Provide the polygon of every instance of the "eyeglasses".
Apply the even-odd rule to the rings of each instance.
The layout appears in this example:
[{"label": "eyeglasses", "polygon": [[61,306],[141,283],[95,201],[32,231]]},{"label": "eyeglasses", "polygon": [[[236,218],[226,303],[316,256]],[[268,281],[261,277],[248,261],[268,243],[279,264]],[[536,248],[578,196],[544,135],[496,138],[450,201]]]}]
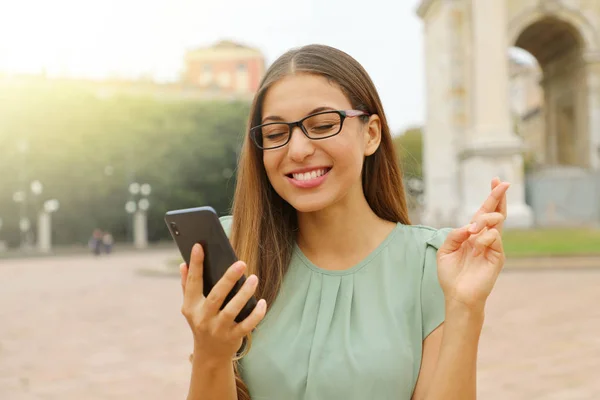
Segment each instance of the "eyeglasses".
[{"label": "eyeglasses", "polygon": [[320,140],[332,137],[340,133],[345,119],[361,116],[369,116],[367,112],[356,110],[337,110],[335,111],[325,111],[309,115],[298,121],[289,123],[285,122],[276,122],[263,124],[250,129],[250,134],[252,139],[258,148],[265,150],[280,148],[284,146],[290,141],[292,132],[295,127],[300,127],[305,136],[312,140]]}]

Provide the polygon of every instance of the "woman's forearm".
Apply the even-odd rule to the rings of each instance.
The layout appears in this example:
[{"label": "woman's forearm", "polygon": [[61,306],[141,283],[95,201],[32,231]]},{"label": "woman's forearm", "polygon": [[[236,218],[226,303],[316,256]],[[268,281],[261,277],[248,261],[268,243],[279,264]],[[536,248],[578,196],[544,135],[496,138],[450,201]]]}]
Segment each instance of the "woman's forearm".
[{"label": "woman's forearm", "polygon": [[434,375],[426,397],[427,400],[476,400],[476,375],[478,346],[484,318],[484,310],[473,310],[459,304],[447,304],[443,335],[438,360]]},{"label": "woman's forearm", "polygon": [[237,394],[233,364],[231,360],[215,361],[217,360],[204,360],[200,357],[194,356],[192,362],[192,369],[190,387],[187,400],[211,400],[215,399],[224,400],[237,400]]}]

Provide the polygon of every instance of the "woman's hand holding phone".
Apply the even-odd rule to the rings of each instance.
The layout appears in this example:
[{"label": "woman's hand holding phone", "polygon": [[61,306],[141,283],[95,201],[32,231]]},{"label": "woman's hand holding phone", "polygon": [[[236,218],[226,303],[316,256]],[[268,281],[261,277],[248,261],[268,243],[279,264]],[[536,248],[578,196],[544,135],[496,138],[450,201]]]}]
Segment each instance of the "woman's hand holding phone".
[{"label": "woman's hand holding phone", "polygon": [[230,266],[226,272],[205,298],[203,294],[203,269],[204,253],[201,245],[197,244],[192,249],[189,268],[185,263],[180,265],[181,281],[184,296],[182,312],[191,328],[194,338],[194,357],[198,357],[203,360],[231,360],[242,345],[243,338],[257,326],[266,314],[266,303],[264,299],[260,300],[250,315],[238,324],[234,320],[254,293],[258,283],[258,278],[254,275],[248,277],[239,292],[221,309],[225,299],[244,272],[246,267],[245,262],[239,261]]}]

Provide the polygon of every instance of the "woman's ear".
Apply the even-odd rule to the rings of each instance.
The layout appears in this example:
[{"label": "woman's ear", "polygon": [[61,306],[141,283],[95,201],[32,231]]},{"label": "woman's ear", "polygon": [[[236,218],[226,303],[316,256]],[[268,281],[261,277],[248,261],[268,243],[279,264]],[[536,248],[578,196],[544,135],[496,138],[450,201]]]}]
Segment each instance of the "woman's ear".
[{"label": "woman's ear", "polygon": [[378,148],[380,144],[381,138],[381,121],[378,115],[370,115],[368,122],[366,123],[365,130],[364,138],[365,142],[365,150],[364,155],[369,156],[373,154]]}]

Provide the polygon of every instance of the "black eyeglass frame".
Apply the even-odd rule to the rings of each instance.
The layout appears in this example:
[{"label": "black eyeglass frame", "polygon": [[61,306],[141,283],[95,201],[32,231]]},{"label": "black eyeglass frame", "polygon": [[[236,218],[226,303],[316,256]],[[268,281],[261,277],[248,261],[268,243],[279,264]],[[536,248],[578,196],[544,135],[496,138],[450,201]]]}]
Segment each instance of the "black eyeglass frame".
[{"label": "black eyeglass frame", "polygon": [[[291,139],[293,130],[295,127],[299,127],[305,136],[311,140],[321,140],[330,138],[339,134],[342,130],[345,119],[363,116],[368,116],[372,115],[367,112],[359,110],[326,110],[306,116],[299,120],[294,122],[271,122],[252,127],[249,132],[252,140],[257,147],[262,150],[271,150],[280,148],[286,146]],[[330,114],[332,113],[337,113],[340,117],[340,123],[339,130],[336,132],[327,136],[316,138],[311,137],[303,124],[304,121],[312,117],[324,114]],[[257,137],[257,133],[260,134],[262,129],[267,126],[276,125],[283,125],[281,124],[287,125],[289,129],[289,134],[285,143],[274,147],[264,147],[259,143],[259,139]]]}]

